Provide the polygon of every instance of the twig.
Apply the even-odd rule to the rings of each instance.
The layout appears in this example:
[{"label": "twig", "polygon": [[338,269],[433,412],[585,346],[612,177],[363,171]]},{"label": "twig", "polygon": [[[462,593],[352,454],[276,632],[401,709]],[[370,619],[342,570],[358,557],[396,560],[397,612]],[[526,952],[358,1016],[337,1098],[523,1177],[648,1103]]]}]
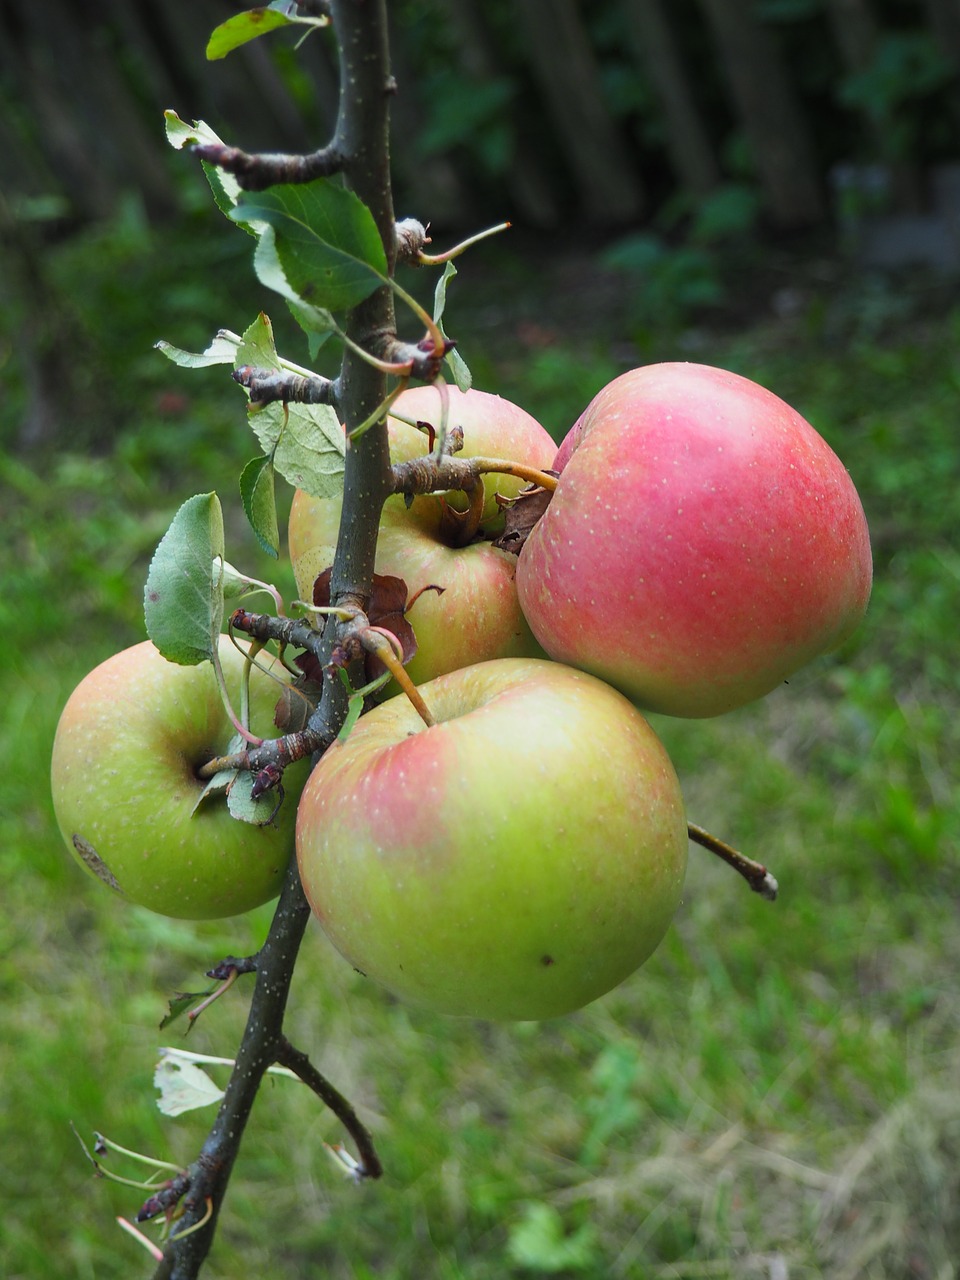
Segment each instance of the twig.
[{"label": "twig", "polygon": [[778,882],[766,867],[748,857],[697,825],[688,822],[688,834],[690,839],[720,857],[744,877],[751,889],[770,901],[776,900],[778,892]]},{"label": "twig", "polygon": [[198,144],[192,148],[193,153],[202,161],[212,164],[234,175],[242,189],[250,191],[261,191],[271,186],[283,183],[307,183],[319,177],[328,177],[343,171],[345,157],[336,137],[328,145],[310,154],[302,155],[279,153],[248,153],[238,148],[216,143]]},{"label": "twig", "polygon": [[283,1036],[278,1047],[276,1062],[290,1069],[313,1091],[336,1116],[353,1140],[361,1159],[360,1177],[368,1178],[379,1178],[384,1171],[369,1132],[360,1120],[353,1106],[312,1064],[307,1055],[295,1047]]}]

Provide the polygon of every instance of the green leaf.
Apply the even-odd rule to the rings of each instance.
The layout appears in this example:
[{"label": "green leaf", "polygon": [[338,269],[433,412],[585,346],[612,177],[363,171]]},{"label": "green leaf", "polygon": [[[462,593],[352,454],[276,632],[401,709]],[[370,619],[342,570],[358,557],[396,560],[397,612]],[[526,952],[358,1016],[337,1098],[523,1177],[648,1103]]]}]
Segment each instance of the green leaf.
[{"label": "green leaf", "polygon": [[447,287],[450,280],[458,274],[454,262],[447,262],[443,272],[435,287],[433,316],[436,323],[441,324],[446,305]]},{"label": "green leaf", "polygon": [[336,497],[342,492],[345,454],[345,436],[335,413],[329,406],[295,405],[284,406],[275,403],[266,406],[251,415],[251,427],[266,455],[272,453],[274,467],[291,485],[319,498]]},{"label": "green leaf", "polygon": [[206,58],[211,61],[221,59],[237,48],[275,29],[290,25],[290,19],[271,5],[269,9],[257,8],[233,16],[215,28],[210,37],[206,49]]},{"label": "green leaf", "polygon": [[275,472],[271,457],[266,455],[252,459],[243,469],[240,479],[240,490],[243,507],[260,546],[275,559],[279,557],[279,532],[275,493]]},{"label": "green leaf", "polygon": [[215,985],[202,992],[177,992],[168,1002],[168,1012],[164,1017],[159,1025],[159,1029],[165,1029],[192,1008],[211,995],[216,989]]},{"label": "green leaf", "polygon": [[149,568],[144,596],[144,610],[147,633],[161,654],[170,661],[183,665],[194,665],[214,657],[223,619],[223,591],[220,577],[211,574],[211,563],[215,558],[223,559],[225,550],[222,511],[216,492],[193,496],[182,505],[157,548]]},{"label": "green leaf", "polygon": [[[169,110],[164,113],[167,139],[174,148],[179,150],[201,144],[225,145],[220,137],[204,121],[196,121],[192,127],[182,120],[175,112]],[[243,193],[235,176],[203,160],[202,166],[217,205],[224,214],[229,217]],[[263,228],[251,222],[243,228],[255,237],[259,235]]]},{"label": "green leaf", "polygon": [[280,27],[298,25],[313,28],[330,25],[327,18],[302,17],[298,15],[293,0],[274,0],[269,6],[252,9],[229,19],[213,30],[205,53],[208,60],[218,60],[242,45]]},{"label": "green leaf", "polygon": [[280,370],[280,360],[276,349],[272,323],[264,312],[260,312],[257,317],[242,334],[240,343],[234,350],[233,357],[236,369],[248,365],[275,370]]},{"label": "green leaf", "polygon": [[598,1260],[596,1232],[590,1224],[586,1224],[570,1235],[565,1234],[563,1221],[557,1209],[543,1203],[532,1203],[526,1207],[523,1219],[511,1228],[506,1249],[510,1258],[519,1267],[543,1273],[553,1273],[592,1269]]},{"label": "green leaf", "polygon": [[[316,497],[336,497],[342,490],[346,442],[342,428],[332,407],[325,405],[282,404],[274,402],[261,406],[250,405],[250,424],[265,456],[272,460],[273,468],[291,484]],[[236,368],[251,364],[262,368],[279,369],[280,365],[273,341],[272,327],[267,317],[262,314],[245,332],[236,354]]]},{"label": "green leaf", "polygon": [[191,353],[164,340],[158,340],[153,347],[180,367],[191,368],[198,368],[221,364],[233,364],[236,354],[237,346],[235,341],[227,338],[221,333],[217,334],[205,350],[201,353]]},{"label": "green leaf", "polygon": [[[446,304],[447,284],[457,273],[457,269],[452,262],[447,262],[442,275],[436,285],[434,300],[434,319],[445,339],[449,336],[443,328],[442,319]],[[465,362],[455,348],[444,358],[460,392],[467,392],[472,386],[472,374]]]},{"label": "green leaf", "polygon": [[306,304],[333,311],[352,308],[385,282],[388,269],[384,248],[371,212],[353,192],[321,178],[309,184],[282,184],[260,194],[247,193],[231,214],[234,220],[254,225],[269,223],[276,234],[276,254],[288,287]]},{"label": "green leaf", "polygon": [[234,818],[258,826],[268,825],[276,814],[281,797],[274,791],[268,791],[255,800],[251,794],[256,776],[248,771],[239,771],[227,792],[227,802],[229,811]]},{"label": "green leaf", "polygon": [[243,573],[230,563],[224,561],[214,563],[214,572],[221,572],[221,577],[225,603],[233,602],[253,593],[264,591],[270,594],[270,589],[268,585]]}]

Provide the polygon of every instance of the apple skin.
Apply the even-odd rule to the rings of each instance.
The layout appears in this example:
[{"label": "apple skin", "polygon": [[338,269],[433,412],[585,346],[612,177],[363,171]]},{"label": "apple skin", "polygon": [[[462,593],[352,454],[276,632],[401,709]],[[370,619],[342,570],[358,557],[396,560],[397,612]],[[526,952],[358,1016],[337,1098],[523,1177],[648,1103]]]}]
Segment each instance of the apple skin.
[{"label": "apple skin", "polygon": [[[443,586],[444,592],[427,591],[416,600],[408,616],[418,641],[418,651],[406,668],[416,684],[475,662],[499,657],[542,655],[520,610],[515,587],[516,556],[481,541],[459,549],[447,546],[439,537],[443,500],[462,510],[467,505],[462,492],[417,496],[408,510],[401,494],[390,497],[382,509],[375,572],[404,579],[409,598],[428,585]],[[475,390],[464,393],[450,386],[449,424],[464,427],[464,446],[459,457],[493,456],[541,468],[549,466],[557,449],[554,440],[529,414],[505,399]],[[333,562],[342,506],[341,499],[316,499],[298,490],[294,497],[289,524],[289,550],[300,597],[311,602],[314,579]],[[388,425],[392,461],[399,463],[427,453],[426,435],[391,416]],[[417,387],[401,394],[394,409],[409,419],[438,422],[440,397],[433,387]],[[500,473],[484,477],[486,496],[482,525],[487,530],[503,526],[494,495],[516,496],[525,482]]]},{"label": "apple skin", "polygon": [[501,659],[458,670],[419,688],[438,723],[428,729],[402,695],[363,715],[345,743],[335,745],[321,758],[302,795],[296,828],[301,879],[314,912],[331,941],[355,967],[404,1000],[446,1014],[493,1019],[542,1019],[575,1010],[610,990],[636,970],[656,949],[680,903],[687,856],[687,829],[679,783],[667,753],[641,714],[615,690],[586,674],[542,659]]},{"label": "apple skin", "polygon": [[612,381],[597,395],[561,444],[553,466],[562,473],[555,494],[521,551],[517,571],[518,595],[531,628],[549,656],[603,677],[646,709],[686,717],[716,716],[762,696],[815,657],[836,647],[854,632],[866,609],[873,575],[869,535],[863,508],[849,475],[831,448],[801,416],[771,392],[736,374],[700,364],[668,363],[636,369]]},{"label": "apple skin", "polygon": [[[167,662],[149,641],[116,653],[86,676],[69,698],[60,718],[53,748],[51,781],[55,813],[67,846],[85,869],[132,901],[167,916],[198,920],[237,915],[277,896],[294,847],[296,804],[309,767],[304,760],[284,772],[285,799],[272,825],[258,827],[232,818],[222,797],[208,797],[191,816],[204,785],[194,776],[195,767],[226,750],[234,730],[223,709],[210,663],[189,667]],[[252,731],[269,737],[280,686],[266,675],[254,670],[250,682]],[[243,657],[224,636],[220,644],[220,657],[233,705],[238,708]],[[74,834],[91,846],[102,863],[100,870],[77,851]]]}]

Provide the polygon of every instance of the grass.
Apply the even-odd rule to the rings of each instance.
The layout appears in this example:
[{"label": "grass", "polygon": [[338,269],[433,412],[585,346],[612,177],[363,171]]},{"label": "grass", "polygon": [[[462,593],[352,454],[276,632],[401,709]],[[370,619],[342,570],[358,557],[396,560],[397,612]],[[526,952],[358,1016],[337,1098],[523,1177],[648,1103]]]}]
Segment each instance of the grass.
[{"label": "grass", "polygon": [[[798,1280],[949,1280],[960,1256],[960,932],[957,928],[960,571],[957,421],[960,313],[906,313],[864,331],[855,293],[797,318],[738,332],[667,335],[655,356],[687,354],[744,371],[794,401],[836,445],[861,488],[874,536],[878,579],[869,618],[856,640],[757,705],[710,722],[656,721],[680,771],[692,817],[770,864],[782,886],[778,904],[761,902],[729,870],[693,849],[685,901],[665,944],[637,976],[578,1015],[542,1024],[494,1025],[437,1019],[400,1006],[363,981],[311,930],[294,983],[289,1033],[353,1099],[375,1132],[388,1173],[382,1183],[358,1188],[343,1179],[322,1150],[338,1128],[299,1085],[277,1080],[259,1098],[207,1271],[209,1279],[486,1280],[528,1276]],[[68,859],[54,825],[45,777],[58,712],[72,687],[100,658],[141,637],[140,596],[148,556],[179,500],[216,485],[233,511],[227,550],[240,566],[273,574],[236,517],[235,477],[248,454],[236,393],[214,376],[177,372],[146,357],[155,336],[187,342],[177,320],[109,290],[95,255],[70,246],[51,265],[55,287],[69,289],[84,332],[95,334],[104,290],[113,309],[94,364],[126,379],[106,408],[120,422],[111,442],[78,454],[60,444],[45,457],[19,455],[9,417],[1,473],[6,547],[0,605],[6,649],[0,685],[0,837],[5,909],[0,920],[0,1199],[0,1272],[11,1280],[111,1280],[149,1274],[149,1260],[114,1225],[115,1214],[134,1215],[142,1195],[93,1178],[69,1125],[175,1162],[193,1158],[211,1113],[164,1119],[155,1108],[152,1075],[158,1044],[182,1042],[180,1029],[157,1030],[171,992],[197,986],[210,962],[256,948],[270,913],[193,926],[118,907]],[[490,388],[503,391],[561,431],[626,359],[609,355],[616,314],[570,341],[557,327],[526,329],[519,345],[497,348],[494,303],[466,314],[464,347]],[[230,1055],[244,1021],[242,992],[209,1011],[189,1038],[191,1050]],[[135,261],[148,299],[171,269],[133,231],[110,248],[113,275]],[[196,307],[237,329],[245,319],[210,309],[218,293],[176,293],[202,343]],[[96,441],[97,423],[85,418],[75,433]]]}]

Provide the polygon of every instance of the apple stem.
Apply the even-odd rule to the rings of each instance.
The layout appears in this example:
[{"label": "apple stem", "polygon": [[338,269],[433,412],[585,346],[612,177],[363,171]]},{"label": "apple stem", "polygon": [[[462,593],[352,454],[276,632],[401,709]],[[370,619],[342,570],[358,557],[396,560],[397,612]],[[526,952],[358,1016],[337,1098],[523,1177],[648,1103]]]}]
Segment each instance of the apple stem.
[{"label": "apple stem", "polygon": [[163,1251],[141,1231],[124,1217],[118,1216],[116,1220],[119,1226],[145,1248],[151,1255],[155,1261],[163,1261]]},{"label": "apple stem", "polygon": [[688,835],[690,839],[720,857],[742,875],[753,891],[770,901],[776,900],[778,893],[778,882],[765,866],[751,859],[704,829],[692,823],[688,823]]},{"label": "apple stem", "polygon": [[466,249],[487,238],[510,228],[512,223],[506,221],[477,233],[441,254],[432,255],[420,251],[415,260],[422,265],[439,265],[447,262],[463,253]]},{"label": "apple stem", "polygon": [[501,473],[510,475],[553,492],[557,489],[558,477],[548,472],[520,463],[495,458],[475,457],[469,460],[470,465],[479,473]]},{"label": "apple stem", "polygon": [[214,648],[210,656],[222,702],[225,710],[231,722],[242,738],[253,746],[258,748],[264,741],[251,733],[234,711],[227,688],[217,649]]},{"label": "apple stem", "polygon": [[384,628],[369,626],[360,633],[360,641],[366,651],[374,655],[387,669],[399,685],[427,727],[435,726],[436,721],[402,663],[402,647],[396,636]]}]

